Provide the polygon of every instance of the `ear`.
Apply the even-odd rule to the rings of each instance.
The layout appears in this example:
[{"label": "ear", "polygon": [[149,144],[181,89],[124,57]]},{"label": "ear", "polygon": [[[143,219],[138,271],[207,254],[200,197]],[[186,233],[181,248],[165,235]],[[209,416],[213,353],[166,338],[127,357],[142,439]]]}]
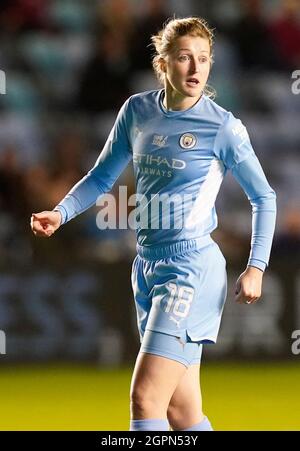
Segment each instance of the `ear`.
[{"label": "ear", "polygon": [[166,73],[166,63],[164,59],[162,58],[159,59],[159,60],[161,71],[162,69],[162,72]]}]

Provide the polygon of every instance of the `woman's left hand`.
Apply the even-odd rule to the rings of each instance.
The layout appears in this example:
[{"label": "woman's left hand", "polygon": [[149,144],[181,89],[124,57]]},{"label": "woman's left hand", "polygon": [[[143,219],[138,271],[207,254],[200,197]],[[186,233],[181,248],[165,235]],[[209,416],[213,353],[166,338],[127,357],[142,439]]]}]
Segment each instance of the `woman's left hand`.
[{"label": "woman's left hand", "polygon": [[249,304],[253,304],[257,302],[261,296],[262,286],[263,271],[257,268],[252,266],[248,266],[246,270],[240,275],[236,283],[236,287],[235,294],[236,294],[235,301],[240,304],[244,303]]}]

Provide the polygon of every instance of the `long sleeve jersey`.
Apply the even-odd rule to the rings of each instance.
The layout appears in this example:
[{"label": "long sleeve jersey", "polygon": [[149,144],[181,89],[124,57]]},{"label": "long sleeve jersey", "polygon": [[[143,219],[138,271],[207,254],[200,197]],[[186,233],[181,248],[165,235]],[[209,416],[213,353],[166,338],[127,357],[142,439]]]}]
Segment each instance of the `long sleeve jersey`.
[{"label": "long sleeve jersey", "polygon": [[71,190],[55,208],[61,212],[63,224],[95,204],[98,197],[110,191],[116,180],[131,160],[133,161],[139,217],[136,223],[137,242],[139,246],[150,247],[198,238],[211,233],[217,226],[217,215],[215,207],[215,201],[226,172],[230,171],[244,191],[252,206],[252,225],[251,248],[248,264],[263,270],[268,266],[275,225],[276,213],[276,194],[270,186],[252,146],[246,129],[243,123],[204,94],[194,106],[186,110],[174,111],[165,109],[163,102],[164,90],[154,90],[132,95],[122,106],[102,151],[92,169]]}]

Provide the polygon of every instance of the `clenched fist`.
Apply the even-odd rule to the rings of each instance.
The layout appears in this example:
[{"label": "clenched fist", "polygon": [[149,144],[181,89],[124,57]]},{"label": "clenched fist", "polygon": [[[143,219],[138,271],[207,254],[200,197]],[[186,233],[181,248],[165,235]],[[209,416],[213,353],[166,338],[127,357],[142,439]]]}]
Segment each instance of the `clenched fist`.
[{"label": "clenched fist", "polygon": [[237,281],[235,294],[236,294],[235,301],[241,304],[245,303],[246,304],[253,304],[257,302],[261,296],[262,289],[262,285],[263,271],[255,267],[248,266],[246,270],[241,274]]},{"label": "clenched fist", "polygon": [[41,237],[49,237],[60,227],[62,219],[61,215],[59,211],[44,211],[39,213],[33,213],[31,217],[31,228],[34,234]]}]

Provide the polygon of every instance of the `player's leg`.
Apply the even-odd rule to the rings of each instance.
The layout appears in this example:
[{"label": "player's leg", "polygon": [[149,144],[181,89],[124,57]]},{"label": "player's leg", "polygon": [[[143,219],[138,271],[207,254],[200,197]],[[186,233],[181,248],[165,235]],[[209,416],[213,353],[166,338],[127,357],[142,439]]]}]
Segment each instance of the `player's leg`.
[{"label": "player's leg", "polygon": [[190,427],[200,422],[204,419],[204,415],[202,411],[202,401],[200,385],[200,377],[199,373],[200,369],[200,364],[194,364],[196,365],[191,365],[183,375],[178,384],[171,398],[168,408],[167,414],[170,426],[174,430],[182,430]]},{"label": "player's leg", "polygon": [[170,401],[167,414],[170,426],[171,426],[172,430],[211,431],[213,430],[209,421],[202,411],[202,399],[200,385],[200,377],[199,373],[200,369],[200,364],[194,364],[196,365],[191,365],[181,379]]},{"label": "player's leg", "polygon": [[130,394],[131,425],[130,430],[168,430],[169,426],[167,418],[167,409],[171,398],[183,375],[187,370],[185,365],[177,361],[158,355],[151,354],[144,352],[140,352],[137,359],[132,378]]},{"label": "player's leg", "polygon": [[[225,271],[224,258],[220,259],[220,253],[216,245],[211,245],[205,250],[200,250],[184,255],[178,255],[153,262],[149,262],[137,256],[133,266],[132,281],[136,304],[139,330],[142,341],[141,352],[137,360],[131,384],[131,430],[137,430],[136,426],[142,426],[141,430],[168,430],[167,411],[169,403],[182,377],[193,362],[196,342],[187,343],[185,335],[189,325],[194,337],[214,341],[218,330],[224,299],[226,284],[223,276]],[[150,424],[148,419],[157,419],[159,424]],[[143,423],[139,425],[132,424],[139,421]],[[212,286],[210,280],[214,281]]]},{"label": "player's leg", "polygon": [[[137,256],[133,263],[132,272],[132,283],[135,300],[137,315],[139,333],[141,341],[141,349],[136,362],[132,378],[130,393],[131,426],[131,430],[159,430],[160,428],[169,429],[169,425],[167,419],[167,408],[172,395],[179,381],[186,370],[185,361],[181,362],[175,360],[166,352],[169,348],[173,349],[169,342],[170,338],[164,334],[154,333],[146,329],[150,315],[154,305],[153,298],[153,287],[157,279],[155,270],[156,262],[149,262]],[[163,309],[155,309],[155,312],[159,315],[163,314]],[[149,419],[157,419],[156,423],[152,422],[149,423]],[[141,422],[145,420],[143,424],[137,423],[139,421]],[[177,347],[181,346],[177,341]]]},{"label": "player's leg", "polygon": [[[215,342],[217,337],[223,308],[226,297],[226,273],[225,260],[218,246],[214,243],[213,245],[189,254],[190,264],[195,268],[199,268],[199,286],[196,281],[192,282],[192,286],[197,288],[195,299],[191,306],[191,314],[189,320],[190,329],[194,326],[193,336],[202,341]],[[199,362],[191,361],[191,365],[189,369],[183,376],[171,399],[168,411],[168,419],[173,430],[187,430],[204,431],[213,430],[209,421],[203,414],[202,409],[199,368],[200,358]],[[198,344],[188,340],[185,346],[187,356],[192,356],[192,350]],[[195,320],[194,325],[191,320]]]}]

